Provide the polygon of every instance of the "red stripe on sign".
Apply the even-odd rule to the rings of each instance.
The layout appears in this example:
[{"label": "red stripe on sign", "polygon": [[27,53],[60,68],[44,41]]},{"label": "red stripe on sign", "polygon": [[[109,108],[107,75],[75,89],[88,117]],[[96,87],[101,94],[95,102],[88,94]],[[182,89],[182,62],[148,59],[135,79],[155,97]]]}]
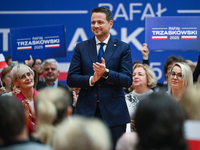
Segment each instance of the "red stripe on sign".
[{"label": "red stripe on sign", "polygon": [[166,39],[168,38],[151,38],[154,40]]},{"label": "red stripe on sign", "polygon": [[58,80],[61,80],[66,81],[68,73],[69,72],[60,72],[58,78]]},{"label": "red stripe on sign", "polygon": [[188,144],[188,146],[189,150],[200,150],[200,140],[187,140]]},{"label": "red stripe on sign", "polygon": [[52,46],[50,47],[44,47],[47,48],[59,48],[61,46]]},{"label": "red stripe on sign", "polygon": [[31,50],[33,48],[24,48],[22,49],[16,49],[19,50]]},{"label": "red stripe on sign", "polygon": [[182,37],[182,39],[198,39],[196,38],[186,38]]},{"label": "red stripe on sign", "polygon": [[[62,81],[66,81],[68,73],[69,72],[60,72],[58,78],[58,80]],[[42,76],[41,74],[40,77],[44,78],[43,74]]]},{"label": "red stripe on sign", "polygon": [[7,63],[5,61],[1,61],[0,64],[0,69],[8,67]]}]

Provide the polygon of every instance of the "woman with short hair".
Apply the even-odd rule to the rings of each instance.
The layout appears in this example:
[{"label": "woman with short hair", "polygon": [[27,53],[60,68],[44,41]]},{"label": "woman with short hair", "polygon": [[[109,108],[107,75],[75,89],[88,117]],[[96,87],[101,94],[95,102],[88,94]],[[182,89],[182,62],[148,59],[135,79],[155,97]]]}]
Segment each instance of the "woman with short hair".
[{"label": "woman with short hair", "polygon": [[32,69],[26,65],[22,64],[21,64],[14,66],[11,72],[11,78],[13,83],[16,87],[20,88],[21,92],[14,96],[15,97],[19,99],[22,103],[27,111],[27,117],[28,115],[30,119],[29,126],[29,133],[33,132],[33,127],[35,123],[35,101],[36,95],[39,93],[33,88],[34,84],[34,74]]}]

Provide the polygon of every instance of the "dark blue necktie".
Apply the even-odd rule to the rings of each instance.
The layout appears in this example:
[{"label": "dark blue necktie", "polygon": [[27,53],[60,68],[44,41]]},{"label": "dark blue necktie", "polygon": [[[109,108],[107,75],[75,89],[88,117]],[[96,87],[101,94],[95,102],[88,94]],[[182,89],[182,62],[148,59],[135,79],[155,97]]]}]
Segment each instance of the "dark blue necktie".
[{"label": "dark blue necktie", "polygon": [[101,62],[101,57],[103,57],[104,51],[103,52],[103,47],[105,43],[98,43],[101,45],[99,51],[98,60],[100,64]]}]

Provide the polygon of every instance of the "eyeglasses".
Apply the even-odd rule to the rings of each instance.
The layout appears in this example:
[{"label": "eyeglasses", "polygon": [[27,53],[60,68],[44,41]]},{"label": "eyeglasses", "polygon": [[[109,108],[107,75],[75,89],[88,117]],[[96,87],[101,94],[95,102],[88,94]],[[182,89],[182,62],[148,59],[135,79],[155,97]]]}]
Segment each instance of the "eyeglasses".
[{"label": "eyeglasses", "polygon": [[27,76],[28,78],[29,76],[29,78],[33,76],[33,72],[31,71],[28,72],[24,74],[19,77],[17,77],[21,80],[25,80]]},{"label": "eyeglasses", "polygon": [[177,79],[181,80],[182,79],[184,75],[181,74],[183,73],[177,73],[177,74],[174,72],[170,72],[169,74],[171,78],[175,78],[176,75]]}]

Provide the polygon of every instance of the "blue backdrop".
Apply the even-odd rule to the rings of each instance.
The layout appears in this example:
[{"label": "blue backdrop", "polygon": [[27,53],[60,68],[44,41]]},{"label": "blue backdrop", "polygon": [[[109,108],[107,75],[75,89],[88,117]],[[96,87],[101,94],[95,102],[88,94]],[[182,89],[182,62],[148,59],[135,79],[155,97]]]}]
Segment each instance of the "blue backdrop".
[{"label": "blue backdrop", "polygon": [[[93,35],[90,26],[90,11],[94,8],[100,6],[106,6],[112,10],[114,19],[114,23],[111,34],[115,37],[130,44],[131,48],[133,61],[136,60],[142,60],[142,55],[140,51],[145,40],[145,18],[148,17],[177,16],[198,16],[200,12],[199,5],[200,7],[200,0],[195,0],[191,1],[185,0],[180,1],[178,0],[170,1],[162,0],[158,1],[154,0],[145,0],[141,1],[131,0],[122,1],[118,0],[105,0],[107,1],[95,0],[92,1],[88,0],[42,0],[20,0],[16,1],[10,0],[0,0],[0,52],[7,56],[11,54],[11,51],[9,45],[9,36],[10,28],[36,26],[47,25],[64,24],[66,28],[66,39],[67,57],[60,58],[56,59],[60,62],[60,71],[66,74],[73,54],[74,47],[77,43],[92,37]],[[154,70],[160,83],[164,81],[163,70],[164,63],[169,55],[181,56],[185,59],[189,59],[196,63],[198,57],[199,51],[192,50],[188,51],[166,51],[161,50],[157,51],[151,51],[149,56],[150,58],[150,65]],[[59,79],[64,81],[65,77]]]}]

